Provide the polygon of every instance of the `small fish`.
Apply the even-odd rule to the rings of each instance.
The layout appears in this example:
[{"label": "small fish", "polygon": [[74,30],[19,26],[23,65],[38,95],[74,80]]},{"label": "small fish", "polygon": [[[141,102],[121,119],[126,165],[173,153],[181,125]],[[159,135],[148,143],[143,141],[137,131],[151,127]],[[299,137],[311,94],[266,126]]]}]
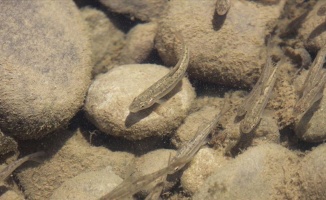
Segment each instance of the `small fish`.
[{"label": "small fish", "polygon": [[[160,181],[159,183],[155,185],[155,186],[150,193],[146,196],[145,200],[158,200],[164,188],[166,182],[167,174],[162,176],[161,175]],[[167,168],[170,165],[171,161],[171,154],[170,152]]]},{"label": "small fish", "polygon": [[269,38],[268,41],[268,43],[266,51],[267,57],[266,62],[263,68],[260,76],[257,82],[241,105],[237,108],[237,116],[240,117],[245,115],[248,109],[249,110],[250,110],[253,104],[253,102],[252,104],[254,98],[257,98],[257,93],[261,93],[261,90],[263,82],[267,79],[271,71],[271,69],[272,68],[268,67],[272,65],[270,55],[271,47],[272,49],[271,42],[271,38]]},{"label": "small fish", "polygon": [[306,91],[303,96],[299,99],[294,108],[293,113],[296,122],[299,122],[302,117],[318,100],[322,98],[323,94],[323,92],[326,82],[326,71],[323,70],[322,72],[317,72],[322,74],[318,82],[317,79],[314,84],[310,89],[311,90]]},{"label": "small fish", "polygon": [[326,49],[326,45],[319,50],[319,51],[308,72],[308,74],[304,82],[302,92],[302,96],[306,95],[304,94],[310,91],[315,82],[316,82],[320,81],[320,77],[321,73],[320,72],[322,69],[324,62],[325,64]]},{"label": "small fish", "polygon": [[[165,175],[173,173],[177,171],[183,167],[189,162],[190,162],[195,155],[201,147],[205,144],[207,136],[211,133],[216,126],[221,116],[227,112],[231,108],[225,107],[223,111],[216,115],[216,117],[208,124],[204,124],[204,126],[200,126],[197,131],[196,135],[180,149],[178,150],[177,155],[173,158],[171,162],[167,167],[147,175],[142,176],[140,177],[127,179],[119,185],[106,195],[100,198],[100,200],[115,200],[120,199],[124,197],[132,195],[139,191],[146,186],[152,182]],[[161,187],[157,187],[158,193],[154,192],[152,196],[156,196],[160,191]],[[152,197],[150,195],[149,199]]]},{"label": "small fish", "polygon": [[[252,100],[252,105],[248,111],[247,112],[244,118],[240,123],[240,129],[241,133],[245,133],[246,134],[251,132],[259,123],[261,119],[262,113],[265,108],[272,90],[274,86],[276,79],[277,78],[276,73],[279,67],[279,66],[283,64],[284,60],[280,60],[277,64],[272,71],[271,71],[266,80],[263,80],[263,82],[260,89],[261,93],[256,93]],[[271,60],[266,67],[271,68],[272,68]]]},{"label": "small fish", "polygon": [[100,200],[119,200],[123,198],[134,194],[152,182],[164,175],[173,173],[180,168],[189,162],[191,160],[183,159],[179,159],[174,162],[173,162],[168,166],[162,169],[157,171],[150,174],[144,175],[140,177],[135,178],[127,179],[124,181],[110,192],[99,199]]},{"label": "small fish", "polygon": [[199,150],[206,142],[206,140],[209,134],[213,131],[221,117],[222,116],[229,110],[230,110],[230,106],[225,106],[223,110],[224,111],[219,112],[210,123],[201,125],[198,129],[194,137],[178,150],[176,155],[173,159],[172,162],[177,159],[183,158],[184,159],[192,159]]},{"label": "small fish", "polygon": [[231,3],[230,0],[217,0],[216,5],[216,13],[221,16],[226,14],[230,8],[231,7]]},{"label": "small fish", "polygon": [[38,152],[31,154],[17,160],[12,163],[5,168],[0,172],[0,182],[2,182],[9,177],[14,170],[15,170],[24,163],[29,160],[35,160],[39,157],[44,155],[46,153],[42,152]]},{"label": "small fish", "polygon": [[325,16],[326,14],[326,3],[325,3],[320,6],[320,7],[317,11],[317,15],[320,16]]},{"label": "small fish", "polygon": [[188,66],[189,62],[189,49],[178,32],[175,36],[180,39],[182,43],[182,57],[173,69],[171,69],[169,73],[160,79],[148,88],[135,98],[129,107],[129,111],[132,113],[135,113],[147,108],[151,107],[155,103],[156,103],[163,97],[173,90],[177,84],[181,81],[184,76]]}]

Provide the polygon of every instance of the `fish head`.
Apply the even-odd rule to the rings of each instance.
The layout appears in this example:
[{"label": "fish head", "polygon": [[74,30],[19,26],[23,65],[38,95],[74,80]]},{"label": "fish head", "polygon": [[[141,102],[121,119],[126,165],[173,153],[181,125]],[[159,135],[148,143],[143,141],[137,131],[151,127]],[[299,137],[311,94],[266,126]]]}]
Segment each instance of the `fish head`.
[{"label": "fish head", "polygon": [[150,107],[151,106],[155,103],[153,98],[145,99],[137,97],[136,97],[130,105],[129,107],[129,111],[132,113],[136,113],[140,111]]},{"label": "fish head", "polygon": [[244,120],[240,122],[240,129],[241,133],[248,134],[252,132],[259,123],[261,118],[259,117],[261,116],[254,116],[256,117],[248,118],[242,119]]}]

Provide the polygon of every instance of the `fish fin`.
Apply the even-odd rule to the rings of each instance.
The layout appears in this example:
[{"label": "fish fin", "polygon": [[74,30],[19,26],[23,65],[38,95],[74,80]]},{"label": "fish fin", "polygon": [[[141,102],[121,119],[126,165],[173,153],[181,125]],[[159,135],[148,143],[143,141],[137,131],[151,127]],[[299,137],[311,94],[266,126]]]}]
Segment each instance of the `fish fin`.
[{"label": "fish fin", "polygon": [[30,155],[29,160],[39,163],[42,163],[44,160],[43,155],[44,157],[45,153],[44,151],[39,151],[41,152],[32,153],[34,154],[29,155],[29,157]]},{"label": "fish fin", "polygon": [[275,111],[273,110],[268,109],[264,109],[263,114],[263,116],[266,116],[274,118],[275,116]]},{"label": "fish fin", "polygon": [[169,98],[163,97],[160,99],[156,100],[156,103],[160,105],[164,104],[168,99]]}]

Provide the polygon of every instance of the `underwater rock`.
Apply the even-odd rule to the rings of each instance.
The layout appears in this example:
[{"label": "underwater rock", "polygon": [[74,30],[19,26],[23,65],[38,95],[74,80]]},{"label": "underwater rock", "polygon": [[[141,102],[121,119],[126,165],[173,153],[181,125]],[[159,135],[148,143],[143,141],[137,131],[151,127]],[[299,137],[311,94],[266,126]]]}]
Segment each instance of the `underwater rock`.
[{"label": "underwater rock", "polygon": [[209,177],[207,179],[203,185],[193,197],[194,200],[201,199],[211,200],[216,199],[250,199],[254,200],[267,199],[296,199],[298,196],[298,188],[295,187],[297,174],[299,159],[296,154],[285,148],[279,145],[273,144],[263,144],[249,149],[231,161],[219,168]]},{"label": "underwater rock", "polygon": [[116,67],[107,73],[97,76],[89,89],[85,105],[85,110],[89,119],[103,132],[107,134],[122,137],[131,140],[139,140],[151,136],[163,136],[171,134],[182,122],[186,116],[195,97],[195,92],[187,78],[185,78],[165,97],[162,103],[156,104],[149,108],[136,113],[129,113],[129,106],[134,98],[162,77],[169,72],[168,68],[158,65],[150,64],[132,64]]},{"label": "underwater rock", "polygon": [[313,8],[309,13],[302,24],[300,29],[299,30],[299,38],[304,41],[304,44],[307,50],[314,52],[317,52],[323,46],[326,44],[326,38],[325,25],[326,21],[325,20],[325,16],[319,16],[317,13],[319,9],[325,2],[323,1],[317,1]]},{"label": "underwater rock", "polygon": [[149,23],[145,24],[141,24],[137,25],[128,32],[125,45],[121,52],[120,58],[119,59],[121,64],[128,64],[141,63],[149,56],[152,51],[154,47],[154,40],[156,33],[157,27],[157,23]]},{"label": "underwater rock", "polygon": [[1,18],[0,33],[1,48],[0,54],[0,128],[5,134],[21,139],[30,139],[39,138],[67,124],[83,104],[85,94],[90,83],[91,70],[89,44],[84,23],[77,8],[72,0],[64,1],[19,1],[0,1],[0,20]]},{"label": "underwater rock", "polygon": [[23,195],[19,194],[12,190],[8,190],[3,193],[1,193],[1,200],[23,200],[25,199]]},{"label": "underwater rock", "polygon": [[48,199],[53,200],[77,200],[77,199],[97,200],[101,197],[108,193],[114,188],[122,182],[123,180],[112,171],[111,167],[107,167],[100,170],[82,173],[64,182],[59,188],[55,190],[51,197]]},{"label": "underwater rock", "polygon": [[180,32],[189,48],[191,54],[190,59],[189,74],[192,78],[235,87],[247,87],[254,83],[257,79],[261,68],[265,61],[265,36],[272,31],[273,26],[271,24],[279,18],[285,1],[283,0],[278,4],[274,5],[265,5],[252,1],[232,0],[231,8],[225,16],[218,16],[215,12],[215,6],[216,0],[203,0],[199,5],[197,0],[173,0],[168,3],[168,7],[162,15],[159,22],[158,32],[156,38],[156,46],[160,55],[164,62],[168,65],[175,62],[176,58],[174,49],[174,33]]},{"label": "underwater rock", "polygon": [[92,72],[93,76],[97,75],[97,74],[105,72],[112,68],[114,64],[116,64],[120,53],[125,41],[124,37],[124,33],[116,27],[107,15],[101,11],[90,7],[85,8],[81,9],[81,13],[89,27],[89,33],[92,52],[93,71]]},{"label": "underwater rock", "polygon": [[205,181],[212,173],[216,171],[221,167],[225,165],[228,161],[226,157],[221,154],[221,152],[218,152],[210,148],[202,148],[202,149],[198,151],[198,152],[190,163],[186,170],[183,173],[181,180],[182,187],[189,193],[193,194],[203,185]]},{"label": "underwater rock", "polygon": [[164,10],[168,1],[169,0],[100,0],[101,3],[108,7],[110,11],[124,14],[128,14],[130,15],[132,19],[137,18],[143,21],[152,21],[158,18],[163,10]]},{"label": "underwater rock", "polygon": [[326,157],[325,159],[326,151],[326,145],[322,144],[314,149],[309,153],[305,156],[301,162],[302,167],[298,173],[300,175],[301,185],[301,189],[303,196],[301,199],[326,199],[326,189],[325,191],[326,183],[326,167],[325,169],[326,163]]},{"label": "underwater rock", "polygon": [[127,169],[127,165],[132,162],[134,156],[130,153],[115,151],[111,151],[104,147],[96,147],[89,144],[84,136],[78,128],[75,132],[66,131],[51,137],[52,138],[45,138],[48,140],[42,142],[42,146],[49,150],[46,152],[50,157],[43,162],[33,167],[27,168],[17,173],[17,177],[21,186],[23,189],[27,199],[40,200],[48,199],[56,189],[60,187],[64,182],[84,172],[94,171],[102,169],[108,166],[111,166],[114,173],[121,177],[125,176]]}]

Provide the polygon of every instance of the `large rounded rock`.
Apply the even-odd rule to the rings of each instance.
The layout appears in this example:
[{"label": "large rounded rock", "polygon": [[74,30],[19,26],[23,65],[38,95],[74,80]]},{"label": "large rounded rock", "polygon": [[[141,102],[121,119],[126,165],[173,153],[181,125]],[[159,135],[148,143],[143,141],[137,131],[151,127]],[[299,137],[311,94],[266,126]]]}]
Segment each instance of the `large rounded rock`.
[{"label": "large rounded rock", "polygon": [[216,16],[215,9],[216,0],[202,0],[199,4],[197,0],[173,0],[169,2],[169,6],[161,17],[157,33],[156,44],[158,51],[164,62],[168,65],[175,62],[176,58],[174,49],[175,45],[174,36],[176,32],[181,32],[191,52],[189,70],[189,75],[194,78],[221,84],[237,87],[241,85],[248,86],[253,83],[257,79],[261,67],[265,61],[265,56],[263,56],[265,51],[264,46],[265,37],[272,29],[271,23],[275,22],[280,15],[285,1],[283,0],[274,5],[268,5],[262,4],[252,1],[232,0],[232,5],[226,16]]},{"label": "large rounded rock", "polygon": [[[52,136],[43,140],[42,146],[47,149],[48,159],[38,165],[34,165],[18,172],[17,177],[27,199],[40,200],[48,199],[58,188],[63,187],[63,189],[70,186],[61,186],[67,181],[85,172],[93,171],[97,171],[110,166],[112,167],[112,172],[123,179],[129,169],[127,165],[133,161],[134,157],[131,153],[117,151],[115,152],[111,151],[104,147],[99,147],[91,146],[78,128],[76,132],[70,132],[66,131],[60,134]],[[116,177],[111,179],[102,179],[103,183],[114,180],[118,181]],[[114,186],[108,186],[108,189],[112,188]],[[84,186],[89,186],[87,182]],[[105,188],[102,190],[108,192]]]},{"label": "large rounded rock", "polygon": [[297,185],[299,183],[297,174],[299,159],[294,153],[281,146],[273,144],[264,144],[250,149],[237,157],[234,160],[219,168],[209,177],[193,198],[195,200],[207,199],[205,200],[222,199],[226,200],[230,199],[249,199],[253,200],[266,199],[297,199],[300,194]]},{"label": "large rounded rock", "polygon": [[105,13],[97,9],[89,7],[81,9],[81,13],[85,20],[89,28],[89,34],[92,52],[93,71],[92,72],[93,76],[107,71],[113,67],[118,61],[119,55],[124,45],[124,40],[125,34],[114,25],[114,21],[109,18]]},{"label": "large rounded rock", "polygon": [[170,71],[162,66],[150,64],[132,64],[116,67],[107,73],[98,76],[89,89],[85,104],[85,108],[88,118],[102,131],[108,134],[125,138],[131,140],[137,140],[152,136],[161,136],[168,135],[180,125],[186,116],[195,97],[195,93],[188,79],[184,78],[180,84],[166,96],[164,102],[160,104],[156,104],[145,110],[135,113],[129,113],[129,107],[134,98]]},{"label": "large rounded rock", "polygon": [[110,167],[106,167],[106,168],[99,170],[88,172],[82,173],[77,176],[66,181],[56,190],[50,198],[50,200],[74,200],[78,199],[97,200],[108,193],[112,190],[123,181],[123,180],[112,171]]},{"label": "large rounded rock", "polygon": [[90,82],[90,74],[91,70],[89,44],[85,32],[84,25],[78,10],[72,1],[0,1],[0,47],[0,129],[6,133],[23,139],[38,138],[66,124],[75,114],[82,105],[85,93]]},{"label": "large rounded rock", "polygon": [[302,184],[302,193],[304,197],[304,198],[301,199],[326,199],[326,193],[325,189],[326,185],[326,167],[325,169],[326,163],[326,156],[325,158],[326,150],[326,145],[324,144],[319,146],[311,152],[305,156],[301,163],[302,163],[302,166],[299,172],[300,177]]}]

